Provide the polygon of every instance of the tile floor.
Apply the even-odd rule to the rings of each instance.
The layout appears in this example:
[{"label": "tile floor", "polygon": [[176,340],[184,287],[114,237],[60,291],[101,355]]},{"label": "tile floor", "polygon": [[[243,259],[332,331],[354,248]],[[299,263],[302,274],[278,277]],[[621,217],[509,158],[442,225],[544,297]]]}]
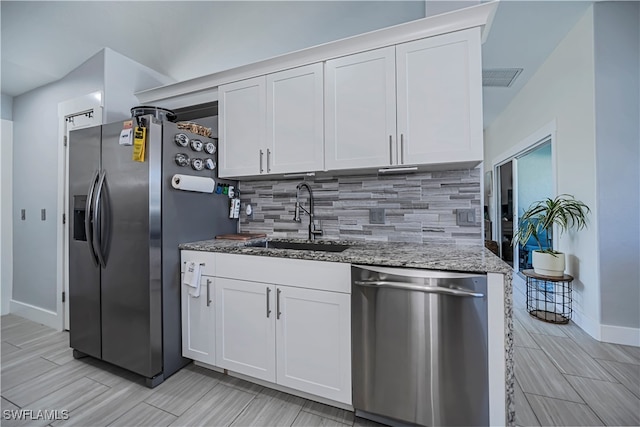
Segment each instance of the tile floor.
[{"label": "tile floor", "polygon": [[[69,420],[0,420],[1,426],[193,426],[197,425],[270,426],[373,426],[377,424],[356,417],[350,412],[323,405],[191,365],[176,374],[154,389],[147,389],[139,379],[123,370],[89,358],[74,361],[69,346],[68,333],[59,332],[13,315],[2,316],[1,391],[3,412],[14,409],[49,410],[56,409],[69,411]],[[525,311],[523,285],[518,282],[514,285],[516,380],[516,423],[523,426],[572,425],[640,425],[640,348],[603,343],[593,339],[575,325],[550,325],[531,318]]]}]

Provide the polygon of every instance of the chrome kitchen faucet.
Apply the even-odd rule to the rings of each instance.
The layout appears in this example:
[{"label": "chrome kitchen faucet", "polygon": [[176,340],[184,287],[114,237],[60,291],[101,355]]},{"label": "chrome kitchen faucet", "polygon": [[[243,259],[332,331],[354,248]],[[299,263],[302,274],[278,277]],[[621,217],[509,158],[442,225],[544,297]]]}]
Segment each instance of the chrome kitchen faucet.
[{"label": "chrome kitchen faucet", "polygon": [[[323,233],[321,229],[316,229],[314,221],[314,199],[312,190],[310,186],[305,182],[300,182],[296,187],[296,199],[294,212],[294,216],[293,220],[297,222],[301,222],[300,209],[309,215],[308,240],[313,240],[315,236],[319,236]],[[309,210],[307,210],[301,206],[299,201],[300,191],[303,187],[306,188],[309,194]]]}]

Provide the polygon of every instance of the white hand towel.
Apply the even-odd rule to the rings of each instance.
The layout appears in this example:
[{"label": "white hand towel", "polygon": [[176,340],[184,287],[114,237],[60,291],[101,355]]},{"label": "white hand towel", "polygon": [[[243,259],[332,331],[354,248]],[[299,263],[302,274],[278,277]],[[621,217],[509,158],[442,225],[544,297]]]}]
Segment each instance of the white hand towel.
[{"label": "white hand towel", "polygon": [[185,271],[183,281],[184,284],[194,289],[189,289],[189,295],[195,298],[200,297],[201,267],[199,263],[191,261],[185,263]]}]

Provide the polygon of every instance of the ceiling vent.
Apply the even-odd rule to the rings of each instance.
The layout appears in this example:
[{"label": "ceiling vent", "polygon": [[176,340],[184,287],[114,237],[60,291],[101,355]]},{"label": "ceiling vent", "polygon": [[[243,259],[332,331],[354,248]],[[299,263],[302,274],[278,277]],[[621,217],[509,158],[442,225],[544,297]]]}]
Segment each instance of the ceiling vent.
[{"label": "ceiling vent", "polygon": [[497,69],[482,69],[482,78],[484,87],[511,87],[513,83],[523,70],[522,68],[501,68]]}]

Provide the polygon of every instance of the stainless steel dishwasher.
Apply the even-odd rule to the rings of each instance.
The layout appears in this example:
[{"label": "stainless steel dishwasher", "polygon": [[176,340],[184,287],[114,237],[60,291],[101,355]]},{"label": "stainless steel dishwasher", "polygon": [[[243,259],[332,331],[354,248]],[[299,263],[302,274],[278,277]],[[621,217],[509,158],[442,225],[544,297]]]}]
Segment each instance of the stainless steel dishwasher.
[{"label": "stainless steel dishwasher", "polygon": [[454,425],[489,425],[488,357],[487,340],[487,283],[485,275],[413,269],[366,266],[352,266],[352,361],[353,405],[358,416],[393,425],[414,424],[429,426]]}]

